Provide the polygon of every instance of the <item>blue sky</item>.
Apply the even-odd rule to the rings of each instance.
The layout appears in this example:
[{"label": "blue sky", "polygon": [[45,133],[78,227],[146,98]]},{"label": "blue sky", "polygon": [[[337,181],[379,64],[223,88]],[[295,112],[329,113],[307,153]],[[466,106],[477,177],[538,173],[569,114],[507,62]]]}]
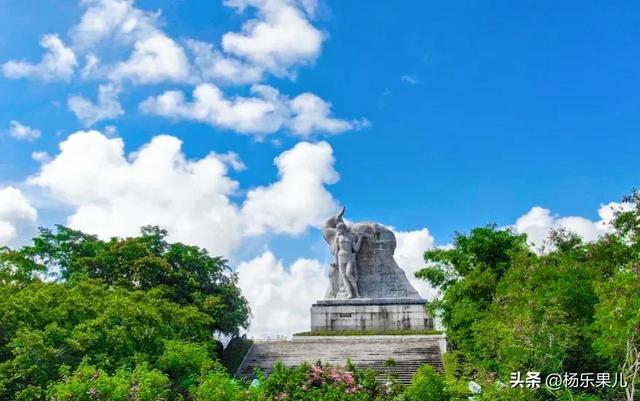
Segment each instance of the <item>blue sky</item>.
[{"label": "blue sky", "polygon": [[[285,200],[269,195],[272,201],[325,212],[345,203],[351,220],[375,220],[421,237],[420,246],[449,243],[454,232],[493,222],[501,226],[514,224],[525,215],[533,221],[527,227],[548,228],[564,224],[580,232],[589,223],[587,237],[599,230],[599,207],[619,200],[638,184],[637,150],[640,144],[640,51],[640,5],[636,2],[528,2],[408,1],[393,5],[388,1],[350,2],[299,0],[163,1],[156,0],[20,1],[0,0],[0,62],[4,67],[0,82],[0,188],[17,188],[24,206],[6,207],[4,218],[18,233],[8,238],[15,244],[24,225],[16,216],[21,210],[30,226],[72,222],[81,208],[109,203],[85,194],[100,192],[85,181],[76,185],[85,195],[75,195],[73,177],[64,185],[64,168],[43,175],[47,164],[57,161],[73,171],[85,169],[83,160],[61,157],[57,146],[78,130],[96,129],[108,140],[121,139],[128,157],[161,133],[180,139],[186,159],[201,160],[211,152],[236,154],[246,168],[236,170],[227,163],[225,176],[238,187],[224,196],[239,209],[252,190],[273,188],[280,178],[273,159],[302,143],[326,143],[333,159],[314,147],[319,165],[311,170],[340,176],[319,178],[309,191],[313,198],[297,198],[294,189]],[[256,235],[243,232],[235,243],[218,249],[239,264],[270,252],[286,272],[301,258],[317,261],[316,271],[329,257],[316,228],[320,216],[295,216],[296,228],[269,222]],[[211,84],[228,100],[266,97],[251,90],[253,84],[279,90],[279,97],[266,103],[280,111],[275,126],[273,119],[245,122],[246,110],[228,117],[225,110],[205,115],[191,107],[193,89]],[[164,64],[157,61],[143,70],[118,69],[147,38],[160,36],[185,53],[189,71],[171,70],[164,75],[152,77]],[[92,41],[77,33],[77,26],[92,7],[119,7],[142,28],[118,36],[115,29]],[[189,40],[212,45],[219,55],[260,76],[238,82],[236,73],[221,78],[196,67]],[[45,34],[54,34],[76,59],[65,73],[37,70],[22,64],[10,71],[5,63],[23,61],[36,65],[46,52],[38,43]],[[74,95],[95,104],[100,84],[116,92],[114,102],[91,108],[92,114],[111,107],[110,117],[84,124],[68,104]],[[289,32],[275,44],[252,31],[252,23]],[[168,91],[183,91],[183,105],[161,110],[158,97]],[[37,139],[19,139],[12,122],[41,131]],[[294,98],[306,92],[314,95],[309,100],[308,116],[296,112]],[[77,227],[103,234],[96,218],[76,218]],[[198,239],[202,226],[177,238],[207,246],[212,239]],[[161,188],[136,181],[139,196],[145,199]],[[100,59],[99,68],[83,77],[89,53]],[[289,220],[286,207],[269,217],[280,222]],[[124,201],[104,206],[117,217]],[[117,196],[128,186],[113,183]],[[32,152],[47,152],[37,162]],[[292,46],[281,45],[289,37],[294,38]],[[128,235],[113,228],[107,234]],[[39,186],[27,179],[40,176]],[[105,11],[103,18],[116,18]]]}]

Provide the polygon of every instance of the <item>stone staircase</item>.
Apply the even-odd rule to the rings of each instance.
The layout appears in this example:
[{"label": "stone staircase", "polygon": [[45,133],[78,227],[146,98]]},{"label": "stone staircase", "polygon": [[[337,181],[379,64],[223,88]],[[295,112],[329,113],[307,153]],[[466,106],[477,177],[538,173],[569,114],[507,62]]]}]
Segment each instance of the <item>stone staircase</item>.
[{"label": "stone staircase", "polygon": [[[442,354],[446,351],[446,338],[441,335],[410,335],[406,336],[350,336],[318,337],[295,337],[290,341],[255,340],[236,373],[236,377],[252,379],[254,369],[259,368],[268,375],[277,360],[281,361],[285,366],[294,367],[298,366],[305,362],[312,363],[318,360],[334,365],[344,365],[349,358],[357,368],[371,368],[376,372],[379,380],[383,380],[385,373],[390,370],[398,375],[399,381],[405,384],[409,383],[413,374],[421,364],[429,363],[441,372],[443,368]],[[391,368],[384,368],[383,363],[392,358],[396,364]]]}]

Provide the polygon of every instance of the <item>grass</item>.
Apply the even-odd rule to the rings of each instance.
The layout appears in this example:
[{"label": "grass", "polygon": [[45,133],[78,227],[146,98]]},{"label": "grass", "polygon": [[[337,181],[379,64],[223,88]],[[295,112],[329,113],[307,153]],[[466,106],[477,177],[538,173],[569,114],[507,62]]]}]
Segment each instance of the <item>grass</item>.
[{"label": "grass", "polygon": [[236,337],[232,339],[228,345],[223,351],[220,362],[227,370],[229,374],[234,375],[238,369],[241,362],[253,343],[253,341],[249,339]]},{"label": "grass", "polygon": [[437,330],[407,330],[385,331],[367,330],[363,331],[353,330],[338,330],[336,331],[320,331],[296,333],[294,336],[350,336],[377,335],[434,335],[441,334],[444,332]]}]

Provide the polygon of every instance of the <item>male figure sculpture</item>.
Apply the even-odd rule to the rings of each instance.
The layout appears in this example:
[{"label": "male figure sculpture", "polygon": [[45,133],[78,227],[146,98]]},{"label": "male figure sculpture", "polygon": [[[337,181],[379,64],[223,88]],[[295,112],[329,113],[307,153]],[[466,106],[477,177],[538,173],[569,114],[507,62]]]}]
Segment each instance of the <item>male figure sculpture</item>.
[{"label": "male figure sculpture", "polygon": [[356,254],[360,249],[363,237],[354,235],[343,221],[336,225],[336,234],[332,248],[332,253],[335,255],[336,261],[335,263],[338,269],[340,279],[347,293],[348,298],[361,297],[359,291],[357,279]]}]

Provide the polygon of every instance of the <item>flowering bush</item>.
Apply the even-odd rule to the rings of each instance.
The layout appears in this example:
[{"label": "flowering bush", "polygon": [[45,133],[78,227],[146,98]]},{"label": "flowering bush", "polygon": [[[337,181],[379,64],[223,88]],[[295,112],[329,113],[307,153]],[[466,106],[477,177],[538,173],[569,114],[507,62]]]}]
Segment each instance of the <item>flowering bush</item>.
[{"label": "flowering bush", "polygon": [[297,368],[288,368],[278,362],[268,377],[259,379],[260,383],[255,399],[261,401],[389,401],[395,399],[396,394],[387,391],[386,387],[376,382],[374,372],[370,370],[358,370],[349,362],[346,367],[330,366],[317,362],[312,365],[305,364]]}]

